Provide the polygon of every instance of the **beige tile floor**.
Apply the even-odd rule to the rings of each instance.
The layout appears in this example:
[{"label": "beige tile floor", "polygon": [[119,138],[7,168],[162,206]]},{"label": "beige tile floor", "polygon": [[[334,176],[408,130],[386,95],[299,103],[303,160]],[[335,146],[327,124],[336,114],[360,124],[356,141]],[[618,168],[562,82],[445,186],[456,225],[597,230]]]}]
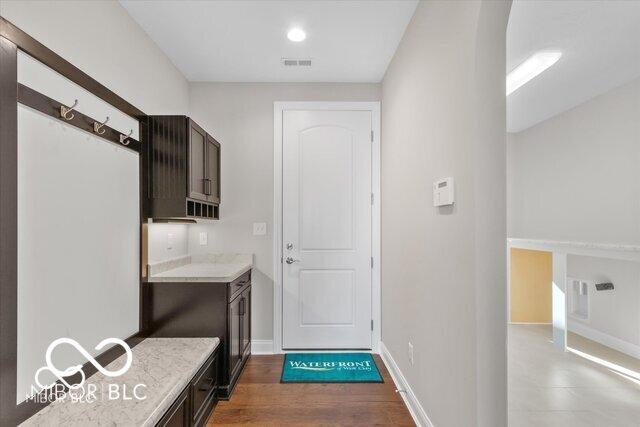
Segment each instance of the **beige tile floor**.
[{"label": "beige tile floor", "polygon": [[508,335],[509,403],[509,427],[574,427],[597,427],[640,426],[640,361],[574,334],[569,334],[569,347],[589,355],[618,365],[622,368],[608,367],[571,352],[564,352],[554,347],[551,341],[551,327],[546,325],[509,325]]}]

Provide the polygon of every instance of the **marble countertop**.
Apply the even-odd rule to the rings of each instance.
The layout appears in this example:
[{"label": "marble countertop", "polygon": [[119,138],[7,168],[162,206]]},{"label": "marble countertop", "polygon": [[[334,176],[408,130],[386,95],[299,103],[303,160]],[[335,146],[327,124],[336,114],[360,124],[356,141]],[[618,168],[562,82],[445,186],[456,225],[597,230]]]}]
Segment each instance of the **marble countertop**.
[{"label": "marble countertop", "polygon": [[199,255],[191,255],[164,262],[149,265],[147,282],[230,282],[236,279],[252,268],[253,255],[249,254],[201,254]]},{"label": "marble countertop", "polygon": [[[139,426],[154,426],[184,389],[205,361],[219,344],[219,338],[147,338],[132,349],[133,359],[130,369],[120,377],[110,377],[97,373],[87,379],[83,386],[85,390],[90,390],[89,384],[97,386],[96,399],[91,402],[83,401],[57,400],[24,422],[21,426],[112,426],[116,425]],[[134,399],[128,400],[120,398],[108,399],[108,388],[111,383],[117,385],[121,393],[125,388],[130,397],[136,384],[143,384],[147,387],[139,387],[140,395],[147,395],[145,400]],[[110,371],[114,371],[122,367],[127,359],[124,354],[106,367]]]}]

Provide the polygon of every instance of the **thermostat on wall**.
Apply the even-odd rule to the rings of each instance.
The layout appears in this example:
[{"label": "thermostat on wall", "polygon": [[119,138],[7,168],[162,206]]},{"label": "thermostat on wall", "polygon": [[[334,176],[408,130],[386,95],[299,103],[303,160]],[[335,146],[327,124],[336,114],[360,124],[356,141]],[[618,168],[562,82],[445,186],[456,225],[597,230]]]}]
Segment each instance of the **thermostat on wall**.
[{"label": "thermostat on wall", "polygon": [[454,204],[454,180],[451,176],[434,182],[433,187],[433,202],[434,206],[441,206],[450,205]]}]

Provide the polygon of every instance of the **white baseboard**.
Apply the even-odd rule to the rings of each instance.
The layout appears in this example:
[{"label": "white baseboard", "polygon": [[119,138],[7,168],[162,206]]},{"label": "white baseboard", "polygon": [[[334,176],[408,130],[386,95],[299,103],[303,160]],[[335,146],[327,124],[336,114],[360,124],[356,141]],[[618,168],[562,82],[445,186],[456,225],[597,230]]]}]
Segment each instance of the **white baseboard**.
[{"label": "white baseboard", "polygon": [[577,334],[611,348],[636,358],[640,358],[640,346],[628,342],[594,329],[579,322],[573,321],[569,321],[569,331]]},{"label": "white baseboard", "polygon": [[255,355],[268,355],[273,354],[273,340],[251,340],[251,353]]},{"label": "white baseboard", "polygon": [[434,427],[422,406],[417,399],[406,379],[383,342],[380,342],[380,355],[398,390],[403,390],[406,392],[399,392],[403,399],[415,423],[420,427]]}]

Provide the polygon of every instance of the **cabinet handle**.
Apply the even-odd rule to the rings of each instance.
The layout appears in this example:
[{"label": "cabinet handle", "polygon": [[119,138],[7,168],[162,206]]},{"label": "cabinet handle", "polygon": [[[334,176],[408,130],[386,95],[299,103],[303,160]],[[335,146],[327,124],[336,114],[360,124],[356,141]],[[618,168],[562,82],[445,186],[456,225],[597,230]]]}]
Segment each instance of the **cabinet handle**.
[{"label": "cabinet handle", "polygon": [[211,180],[208,178],[204,178],[203,180],[205,185],[204,186],[204,191],[205,195],[211,195]]},{"label": "cabinet handle", "polygon": [[240,303],[240,310],[239,314],[240,316],[244,316],[245,314],[245,301],[246,301],[244,297],[242,297]]}]

